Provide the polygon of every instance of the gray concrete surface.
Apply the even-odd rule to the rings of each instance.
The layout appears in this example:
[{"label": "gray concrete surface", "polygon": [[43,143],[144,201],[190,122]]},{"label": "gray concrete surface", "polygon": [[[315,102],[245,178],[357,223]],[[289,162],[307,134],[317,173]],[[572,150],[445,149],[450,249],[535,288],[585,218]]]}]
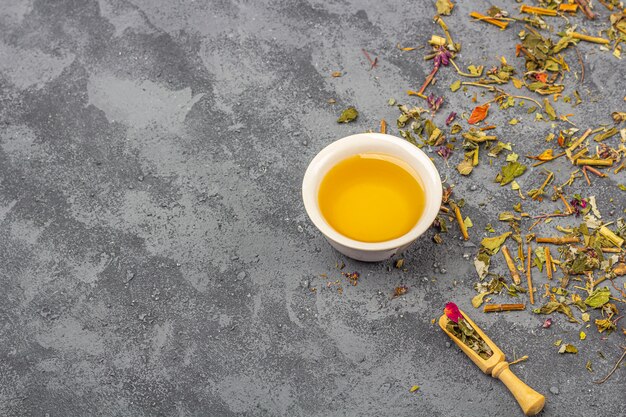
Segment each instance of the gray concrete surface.
[{"label": "gray concrete surface", "polygon": [[[470,244],[462,242],[454,226],[440,247],[431,242],[432,230],[405,254],[406,271],[390,268],[393,263],[364,264],[344,259],[327,244],[306,218],[299,193],[304,168],[317,151],[339,137],[376,128],[381,117],[393,124],[398,110],[385,104],[390,97],[418,105],[404,93],[418,88],[432,64],[421,61],[422,51],[400,53],[394,45],[422,46],[436,29],[432,2],[374,1],[170,1],[126,0],[68,1],[0,0],[0,416],[513,416],[522,414],[502,384],[482,374],[431,322],[449,299],[469,311],[476,274],[471,263],[487,222],[506,232],[493,216],[519,201],[513,191],[491,182],[503,159],[481,164],[469,178],[460,178],[455,169],[461,152],[455,152],[448,166],[436,157],[441,172],[467,201],[465,212],[474,221]],[[604,386],[591,383],[609,370],[619,354],[620,333],[601,338],[594,328],[587,329],[588,340],[578,341],[580,327],[557,316],[551,329],[539,329],[543,318],[528,312],[487,315],[477,311],[472,316],[510,357],[528,354],[530,360],[514,367],[519,376],[548,397],[544,416],[623,415],[625,374],[622,368]],[[565,55],[573,70],[566,78],[567,94],[577,87],[586,102],[574,110],[560,102],[555,106],[583,128],[610,122],[609,112],[624,108],[625,65],[591,44],[579,45],[586,64],[585,82],[577,85],[579,65],[572,50]],[[454,37],[463,44],[462,63],[493,65],[503,55],[520,70],[523,64],[513,54],[519,28],[506,31],[467,21],[470,9],[486,10],[490,2],[460,2],[448,21]],[[501,126],[516,116],[522,123],[495,130],[522,155],[541,152],[546,133],[557,130],[520,110],[494,111],[489,120]],[[569,191],[596,195],[607,220],[622,214],[625,199],[615,185],[626,181],[622,174],[587,186],[580,180]],[[448,87],[457,78],[446,68],[432,91],[444,92],[447,102],[436,119],[440,124],[449,111],[470,111],[472,91],[450,94]],[[354,104],[362,112],[356,124],[338,125],[334,122],[343,107]],[[552,343],[558,338],[579,346],[579,355],[559,355]],[[360,271],[359,285],[351,287],[334,265],[343,261],[346,271]],[[537,186],[541,180],[534,168],[518,180],[524,191]],[[534,214],[552,210],[552,203],[524,203],[524,209]],[[552,165],[561,183],[568,177],[571,167],[562,161]],[[407,296],[391,300],[390,294],[399,283],[410,287]],[[360,48],[379,58],[379,66],[370,71]],[[599,8],[602,20],[584,26],[594,33],[604,26],[607,13]],[[326,283],[340,279],[343,293]],[[504,264],[498,260],[492,269],[504,273]],[[512,12],[517,2],[499,2]],[[336,69],[345,72],[341,78],[329,77]],[[421,387],[417,394],[407,392],[413,384]],[[590,359],[595,373],[584,370]]]}]

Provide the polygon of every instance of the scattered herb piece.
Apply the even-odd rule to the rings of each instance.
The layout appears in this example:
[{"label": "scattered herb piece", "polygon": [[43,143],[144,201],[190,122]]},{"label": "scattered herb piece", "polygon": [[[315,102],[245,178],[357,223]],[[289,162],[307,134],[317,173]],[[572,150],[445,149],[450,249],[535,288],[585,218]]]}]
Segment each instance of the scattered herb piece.
[{"label": "scattered herb piece", "polygon": [[355,107],[350,107],[342,111],[340,116],[337,120],[338,123],[348,123],[353,121],[357,119],[358,115],[358,112]]},{"label": "scattered herb piece", "polygon": [[500,183],[501,186],[508,184],[516,178],[522,175],[526,171],[527,167],[519,162],[509,162],[507,165],[503,166],[500,173],[496,176],[496,182]]},{"label": "scattered herb piece", "polygon": [[399,286],[394,289],[394,293],[392,298],[396,298],[404,295],[408,292],[408,288],[406,285],[403,285]]},{"label": "scattered herb piece", "polygon": [[470,124],[475,124],[483,120],[487,117],[488,113],[488,110],[490,106],[489,103],[483,105],[475,107],[470,116],[468,120],[469,125]]},{"label": "scattered herb piece", "polygon": [[578,353],[578,350],[574,345],[570,344],[565,344],[561,345],[558,352],[561,354],[567,353],[576,354]]},{"label": "scattered herb piece", "polygon": [[610,290],[606,286],[601,288],[597,288],[584,300],[585,304],[593,308],[600,308],[609,301],[611,294]]}]

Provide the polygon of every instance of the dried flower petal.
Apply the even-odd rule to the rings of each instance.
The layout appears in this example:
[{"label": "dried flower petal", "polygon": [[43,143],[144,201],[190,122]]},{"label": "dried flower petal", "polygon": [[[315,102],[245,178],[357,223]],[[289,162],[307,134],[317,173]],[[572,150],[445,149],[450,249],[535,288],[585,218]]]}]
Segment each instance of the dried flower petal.
[{"label": "dried flower petal", "polygon": [[445,305],[444,312],[448,319],[456,323],[458,323],[459,319],[462,319],[463,317],[458,308],[456,304],[451,302],[449,302]]},{"label": "dried flower petal", "polygon": [[468,123],[471,124],[475,124],[483,120],[487,117],[488,111],[490,104],[488,103],[483,105],[475,107],[471,114],[469,120],[468,118]]},{"label": "dried flower petal", "polygon": [[451,112],[447,118],[446,118],[445,122],[446,126],[450,125],[455,119],[457,115],[457,113],[455,112]]}]

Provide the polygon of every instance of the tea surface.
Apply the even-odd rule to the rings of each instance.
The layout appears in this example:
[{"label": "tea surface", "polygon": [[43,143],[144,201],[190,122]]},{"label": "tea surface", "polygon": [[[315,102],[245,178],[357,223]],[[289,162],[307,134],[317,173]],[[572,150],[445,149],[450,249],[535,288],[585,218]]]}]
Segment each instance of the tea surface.
[{"label": "tea surface", "polygon": [[319,204],[322,214],[331,227],[341,234],[352,239],[364,242],[381,242],[397,238],[407,233],[416,224],[423,212],[425,205],[425,192],[422,184],[416,175],[410,172],[407,164],[391,156],[375,154],[362,154],[347,158],[330,169],[321,182],[318,197]]}]

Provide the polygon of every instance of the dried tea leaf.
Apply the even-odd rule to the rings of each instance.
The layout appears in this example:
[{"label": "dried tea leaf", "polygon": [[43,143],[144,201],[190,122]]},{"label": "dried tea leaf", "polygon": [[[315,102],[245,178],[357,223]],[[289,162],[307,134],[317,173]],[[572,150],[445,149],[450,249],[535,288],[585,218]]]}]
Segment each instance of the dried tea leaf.
[{"label": "dried tea leaf", "polygon": [[342,112],[340,116],[337,120],[338,123],[348,123],[353,121],[357,119],[358,115],[358,112],[355,107],[349,107]]},{"label": "dried tea leaf", "polygon": [[419,390],[420,388],[421,387],[417,385],[413,385],[410,389],[409,391],[412,393],[413,393]]},{"label": "dried tea leaf", "polygon": [[408,287],[404,285],[402,285],[395,288],[394,291],[392,298],[396,298],[405,295],[408,291]]},{"label": "dried tea leaf", "polygon": [[489,270],[490,262],[490,256],[485,253],[479,253],[474,260],[474,265],[478,275],[481,280],[487,276]]},{"label": "dried tea leaf", "polygon": [[506,212],[506,211],[500,213],[498,218],[500,221],[504,221],[519,220],[519,219],[515,217],[515,215],[511,212]]},{"label": "dried tea leaf", "polygon": [[556,113],[554,109],[547,98],[545,98],[544,101],[544,109],[546,113],[549,116],[550,120],[555,120],[557,117]]},{"label": "dried tea leaf", "polygon": [[585,340],[586,338],[586,333],[584,331],[580,331],[579,334],[580,341],[581,340]]},{"label": "dried tea leaf", "polygon": [[441,15],[450,15],[452,10],[453,9],[455,5],[449,0],[436,0],[436,3],[437,13]]},{"label": "dried tea leaf", "polygon": [[484,300],[485,297],[491,293],[488,292],[483,292],[485,293],[480,293],[473,297],[472,300],[472,304],[474,308],[478,308],[483,304]]},{"label": "dried tea leaf", "polygon": [[578,322],[573,315],[570,307],[566,304],[554,301],[549,301],[540,308],[534,309],[533,312],[537,314],[550,314],[556,311],[563,314],[567,316],[571,322],[579,323]]},{"label": "dried tea leaf", "polygon": [[616,326],[612,320],[608,319],[596,319],[595,321],[595,325],[596,325],[599,332],[601,333],[605,331],[607,331],[607,333],[611,333],[612,331],[616,330]]},{"label": "dried tea leaf", "polygon": [[568,353],[574,354],[578,353],[578,349],[573,345],[569,344],[563,344],[559,349],[559,351],[557,351],[561,354]]},{"label": "dried tea leaf", "polygon": [[584,322],[588,322],[590,321],[590,317],[589,313],[585,313],[587,312],[583,313],[582,312],[581,318],[583,321]]},{"label": "dried tea leaf", "polygon": [[469,73],[473,76],[477,77],[481,76],[484,68],[485,67],[481,65],[479,66],[471,65],[467,67]]},{"label": "dried tea leaf", "polygon": [[341,77],[342,76],[342,72],[340,71],[335,71],[331,73],[331,76],[337,78],[337,77]]},{"label": "dried tea leaf", "polygon": [[609,301],[611,294],[610,289],[606,287],[597,288],[584,300],[585,304],[593,308],[600,308]]},{"label": "dried tea leaf", "polygon": [[462,133],[463,137],[468,140],[475,143],[480,143],[495,140],[497,140],[497,137],[493,135],[488,135],[483,131],[473,128],[472,127],[469,131]]},{"label": "dried tea leaf", "polygon": [[457,169],[460,174],[465,176],[469,175],[472,171],[473,169],[473,165],[471,160],[465,159],[457,165]]},{"label": "dried tea leaf", "polygon": [[595,141],[600,142],[605,140],[615,135],[619,132],[617,128],[613,127],[609,129],[597,134],[594,138]]},{"label": "dried tea leaf", "polygon": [[495,182],[496,181],[502,186],[508,184],[516,178],[520,176],[526,171],[527,167],[519,162],[509,162],[507,165],[503,166],[500,173],[496,176]]},{"label": "dried tea leaf", "polygon": [[519,120],[514,118],[510,120],[509,123],[511,125],[515,125],[519,123]]},{"label": "dried tea leaf", "polygon": [[486,104],[479,106],[475,107],[470,116],[468,120],[469,125],[470,124],[475,124],[483,120],[487,117],[490,105],[491,104],[487,103]]},{"label": "dried tea leaf", "polygon": [[461,81],[459,80],[457,80],[451,84],[450,87],[451,91],[454,92],[455,92],[460,89],[461,85]]},{"label": "dried tea leaf", "polygon": [[626,121],[626,112],[613,112],[611,115],[613,119],[616,124],[619,123]]},{"label": "dried tea leaf", "polygon": [[506,240],[513,232],[507,232],[499,236],[484,238],[481,241],[481,245],[485,250],[485,251],[491,255],[497,254],[499,250]]}]

